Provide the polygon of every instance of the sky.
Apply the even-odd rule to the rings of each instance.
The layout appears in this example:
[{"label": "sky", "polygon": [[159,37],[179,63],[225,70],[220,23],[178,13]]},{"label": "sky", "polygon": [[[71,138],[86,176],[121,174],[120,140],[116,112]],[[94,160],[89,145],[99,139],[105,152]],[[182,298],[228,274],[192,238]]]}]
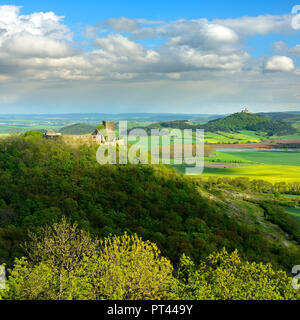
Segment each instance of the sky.
[{"label": "sky", "polygon": [[197,113],[222,114],[240,111],[244,106],[253,112],[300,111],[300,2],[286,0],[263,1],[201,1],[197,0],[149,1],[118,0],[104,1],[17,0],[13,1],[0,1],[0,114],[23,113],[133,113],[140,112],[159,113]]}]

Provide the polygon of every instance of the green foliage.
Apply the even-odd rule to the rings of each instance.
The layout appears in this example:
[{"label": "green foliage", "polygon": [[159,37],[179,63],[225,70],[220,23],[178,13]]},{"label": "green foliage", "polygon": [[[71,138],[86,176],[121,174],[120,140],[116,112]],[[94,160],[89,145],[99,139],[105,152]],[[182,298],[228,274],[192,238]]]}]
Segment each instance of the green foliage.
[{"label": "green foliage", "polygon": [[198,268],[191,259],[185,256],[182,257],[180,265],[180,276],[179,295],[182,299],[203,300],[284,300],[299,299],[299,293],[294,290],[291,284],[292,279],[288,277],[286,273],[282,271],[275,271],[270,264],[266,264],[244,261],[240,260],[237,250],[230,254],[224,249],[217,253],[210,254],[205,261],[200,263]]},{"label": "green foliage", "polygon": [[276,224],[283,230],[293,237],[293,239],[297,241],[300,245],[300,226],[295,219],[287,214],[284,208],[279,206],[275,203],[271,201],[259,201],[259,203],[264,210],[265,212],[265,218],[270,221]]},{"label": "green foliage", "polygon": [[294,111],[292,112],[275,112],[263,113],[259,113],[260,115],[271,118],[272,120],[276,120],[281,121],[292,124],[299,124],[300,122],[300,112]]},{"label": "green foliage", "polygon": [[268,136],[277,135],[279,136],[296,133],[296,129],[295,129],[288,124],[278,121],[274,121],[269,118],[254,114],[240,113],[236,113],[221,119],[213,120],[209,122],[203,126],[206,131],[214,132],[219,131],[231,132],[236,132],[242,130],[248,130],[260,132],[266,132]]},{"label": "green foliage", "polygon": [[40,230],[42,236],[32,235],[32,241],[29,245],[28,257],[15,260],[14,268],[9,271],[6,290],[0,290],[0,299],[19,300],[150,300],[171,299],[214,300],[286,300],[299,299],[299,291],[292,289],[291,280],[283,270],[275,271],[270,264],[252,263],[241,260],[236,249],[233,253],[228,253],[226,249],[211,254],[197,266],[186,254],[181,257],[178,272],[173,272],[173,268],[169,260],[163,257],[156,245],[148,241],[144,241],[136,235],[111,236],[101,241],[94,240],[85,232],[78,229],[76,225],[71,226],[64,220],[60,223]]},{"label": "green foliage", "polygon": [[[8,137],[0,141],[0,209],[2,213],[0,221],[0,263],[6,262],[11,265],[15,257],[22,257],[21,243],[28,240],[26,236],[27,230],[36,231],[38,227],[59,222],[66,216],[72,223],[77,222],[80,227],[101,238],[111,235],[121,235],[126,231],[129,235],[136,234],[146,240],[155,242],[164,255],[176,266],[183,252],[198,261],[204,258],[213,251],[219,250],[225,246],[230,250],[239,248],[241,255],[256,261],[267,261],[286,270],[290,270],[291,262],[299,258],[299,250],[290,249],[283,251],[278,244],[266,238],[265,234],[257,232],[255,226],[241,224],[233,217],[227,216],[233,204],[221,204],[215,200],[217,187],[208,188],[209,196],[202,196],[200,191],[207,187],[201,181],[178,174],[173,170],[164,166],[128,165],[110,165],[100,166],[95,159],[97,146],[81,145],[75,148],[62,141],[52,141],[40,137]],[[247,190],[248,182],[240,180],[233,188],[243,188]]]},{"label": "green foliage", "polygon": [[85,232],[78,230],[76,225],[68,225],[64,219],[61,224],[55,224],[51,227],[47,227],[40,230],[42,237],[32,235],[32,241],[28,246],[28,258],[16,259],[14,267],[11,271],[7,283],[8,290],[2,291],[2,298],[16,300],[75,300],[79,299],[100,300],[106,299],[111,300],[165,299],[174,297],[171,290],[175,283],[172,274],[173,268],[168,259],[160,256],[160,252],[155,244],[143,241],[135,235],[131,236],[126,234],[120,237],[115,236],[107,238],[102,241],[94,240]]},{"label": "green foliage", "polygon": [[167,299],[174,297],[171,290],[171,287],[174,281],[172,277],[173,268],[169,260],[161,256],[160,251],[155,244],[148,241],[144,242],[136,235],[130,236],[126,234],[121,237],[116,236],[107,238],[100,242],[100,252],[99,261],[97,265],[97,271],[101,278],[100,284],[97,283],[99,292],[102,299],[132,300]]},{"label": "green foliage", "polygon": [[165,122],[161,122],[159,123],[160,127],[165,128],[182,129],[180,130],[189,129],[193,129],[200,128],[199,125],[193,123],[188,121],[189,120],[174,120],[176,121]]},{"label": "green foliage", "polygon": [[247,177],[241,177],[233,178],[229,176],[227,177],[213,176],[215,177],[209,177],[209,179],[205,181],[202,177],[197,179],[201,184],[204,187],[209,189],[214,188],[223,189],[227,189],[233,191],[248,191],[256,193],[262,196],[265,194],[272,194],[276,195],[281,194],[288,198],[286,199],[281,198],[281,205],[286,206],[293,205],[291,206],[296,206],[298,202],[294,202],[293,199],[287,199],[294,196],[297,200],[297,195],[300,195],[300,182],[295,181],[290,183],[284,182],[272,183],[264,180],[258,179],[251,179]]},{"label": "green foliage", "polygon": [[286,207],[285,209],[288,214],[296,219],[297,219],[297,220],[300,224],[300,207],[296,208]]},{"label": "green foliage", "polygon": [[43,137],[43,132],[35,130],[31,130],[33,131],[28,131],[24,133],[24,137]]},{"label": "green foliage", "polygon": [[104,130],[107,128],[102,124],[98,124],[97,127],[98,130]]},{"label": "green foliage", "polygon": [[79,124],[75,124],[61,128],[59,131],[60,133],[68,135],[78,135],[91,134],[95,129],[96,128],[92,126],[87,124],[81,123],[77,123]]}]

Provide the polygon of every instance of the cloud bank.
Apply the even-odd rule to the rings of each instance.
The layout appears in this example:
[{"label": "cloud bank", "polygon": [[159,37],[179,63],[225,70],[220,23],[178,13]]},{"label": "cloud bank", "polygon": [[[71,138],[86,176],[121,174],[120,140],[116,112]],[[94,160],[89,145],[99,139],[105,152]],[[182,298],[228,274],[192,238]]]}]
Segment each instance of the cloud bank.
[{"label": "cloud bank", "polygon": [[[210,21],[204,18],[191,20],[181,19],[169,22],[125,18],[110,18],[93,26],[86,26],[85,40],[90,45],[79,47],[73,43],[73,33],[64,22],[64,17],[58,16],[53,12],[37,12],[24,16],[20,7],[14,6],[0,6],[0,80],[2,96],[2,103],[10,103],[19,98],[10,98],[16,96],[9,84],[14,87],[18,84],[20,97],[26,92],[42,88],[53,87],[62,85],[68,87],[68,83],[72,83],[73,89],[77,86],[92,88],[91,83],[100,85],[109,82],[118,89],[122,83],[133,83],[153,86],[162,81],[166,87],[180,82],[184,91],[188,90],[186,84],[199,88],[199,83],[215,92],[215,99],[221,99],[220,94],[220,90],[216,90],[216,84],[221,84],[228,88],[222,91],[221,96],[232,97],[233,93],[246,95],[240,81],[246,82],[251,89],[255,80],[267,90],[273,90],[272,77],[282,77],[277,82],[286,77],[293,77],[293,81],[299,81],[299,70],[296,66],[293,57],[300,57],[299,45],[290,48],[283,40],[273,44],[274,56],[268,57],[252,58],[250,49],[245,44],[245,40],[256,35],[280,34],[286,36],[295,32],[291,27],[291,15],[276,16],[268,15],[253,17],[243,17],[235,19],[217,19]],[[231,88],[223,84],[229,80],[233,82]],[[29,91],[28,87],[27,81],[32,82]],[[298,101],[296,97],[293,103]]]}]

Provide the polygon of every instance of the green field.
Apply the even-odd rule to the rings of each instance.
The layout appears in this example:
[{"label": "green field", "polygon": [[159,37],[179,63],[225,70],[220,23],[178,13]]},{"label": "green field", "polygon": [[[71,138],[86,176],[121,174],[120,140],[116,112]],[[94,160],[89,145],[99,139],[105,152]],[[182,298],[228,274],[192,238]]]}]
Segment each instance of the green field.
[{"label": "green field", "polygon": [[44,124],[46,125],[0,125],[0,134],[6,134],[19,133],[23,133],[27,131],[34,130],[46,130],[50,129],[55,131],[59,131],[60,130],[62,126],[53,125],[49,124],[50,125]]},{"label": "green field", "polygon": [[[253,135],[255,134],[249,134],[248,132],[242,133],[238,133],[218,132],[205,132],[204,135],[206,144],[229,144],[250,143],[256,143],[260,142],[263,138]],[[172,128],[163,128],[168,130],[172,130]],[[193,135],[195,138],[195,132],[194,130]],[[181,130],[182,132],[182,136],[183,134],[183,130]]]},{"label": "green field", "polygon": [[249,159],[248,159],[244,157],[243,156],[242,152],[225,152],[215,151],[212,156],[208,157],[207,157],[204,159],[208,162],[231,163],[254,163],[257,161]]},{"label": "green field", "polygon": [[294,208],[286,207],[285,209],[288,214],[294,217],[300,222],[300,208]]},{"label": "green field", "polygon": [[295,199],[300,201],[300,195],[285,194],[282,194],[281,197],[291,199]]},{"label": "green field", "polygon": [[284,136],[274,136],[270,137],[270,139],[274,139],[287,140],[300,140],[300,133],[296,133],[296,134]]},{"label": "green field", "polygon": [[249,143],[253,143],[260,142],[261,138],[252,134],[249,134],[247,130],[243,132],[239,133],[218,132],[213,132],[215,133],[209,132],[205,132],[205,143],[212,144],[228,144]]},{"label": "green field", "polygon": [[237,159],[251,162],[255,162],[260,164],[281,165],[300,166],[300,152],[294,151],[296,152],[288,151],[287,152],[281,151],[253,151],[242,151],[222,152],[222,153]]},{"label": "green field", "polygon": [[228,168],[205,168],[204,172],[202,176],[207,178],[211,176],[226,177],[234,178],[239,177],[247,177],[251,179],[260,179],[268,181],[273,183],[278,182],[284,181],[289,182],[300,181],[300,166],[264,165],[246,165],[244,166]]},{"label": "green field", "polygon": [[266,138],[266,136],[265,135],[261,135],[254,131],[246,130],[241,130],[240,133],[245,135],[248,136],[258,139],[263,140],[267,139]]}]

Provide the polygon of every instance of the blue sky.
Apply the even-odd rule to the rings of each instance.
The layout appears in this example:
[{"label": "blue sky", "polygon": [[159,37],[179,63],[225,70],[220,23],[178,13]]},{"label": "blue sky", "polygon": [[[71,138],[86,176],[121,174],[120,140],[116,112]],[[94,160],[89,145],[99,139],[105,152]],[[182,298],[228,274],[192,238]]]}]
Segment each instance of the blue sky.
[{"label": "blue sky", "polygon": [[142,1],[138,0],[134,1],[112,0],[108,1],[94,0],[78,1],[80,0],[66,0],[62,1],[52,0],[49,1],[25,0],[19,1],[1,1],[1,4],[24,6],[23,12],[28,14],[33,12],[42,11],[53,11],[57,14],[66,16],[65,21],[69,24],[75,24],[79,23],[88,24],[95,23],[106,18],[125,16],[131,18],[143,17],[148,19],[163,20],[169,21],[181,18],[190,19],[196,19],[200,17],[207,17],[208,19],[221,18],[231,18],[243,16],[253,16],[267,14],[279,14],[290,13],[291,9],[298,2],[286,0],[284,1],[279,0],[265,1],[222,1],[218,0],[212,1],[186,0],[185,1],[179,0],[166,1],[162,0]]},{"label": "blue sky", "polygon": [[128,112],[225,113],[237,111],[245,105],[254,112],[300,110],[300,31],[291,26],[293,6],[299,4],[292,1],[254,1],[246,3],[241,1],[120,1],[52,1],[23,1],[0,1],[0,104],[0,113],[34,113],[105,112],[111,113]]}]

